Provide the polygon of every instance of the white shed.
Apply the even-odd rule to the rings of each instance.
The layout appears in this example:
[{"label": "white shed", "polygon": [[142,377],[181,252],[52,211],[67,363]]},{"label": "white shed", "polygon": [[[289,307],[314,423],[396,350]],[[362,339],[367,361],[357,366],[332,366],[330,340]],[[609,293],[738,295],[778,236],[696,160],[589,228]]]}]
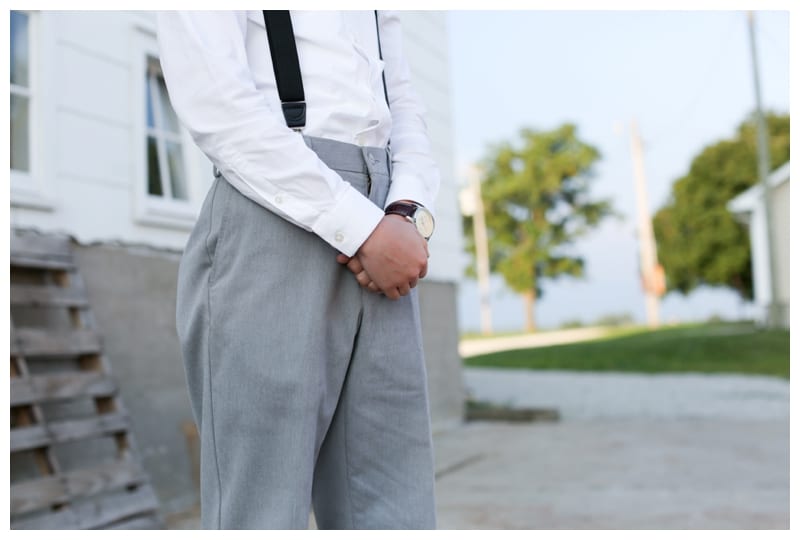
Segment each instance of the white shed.
[{"label": "white shed", "polygon": [[[759,318],[761,323],[766,323],[772,290],[769,254],[767,248],[767,228],[762,184],[758,183],[729,201],[727,207],[739,221],[748,225],[752,256],[754,287],[754,301],[760,312]],[[790,162],[786,163],[771,173],[768,178],[771,196],[771,205],[774,236],[775,270],[779,323],[783,326],[789,328],[789,272],[790,198],[789,194]]]}]

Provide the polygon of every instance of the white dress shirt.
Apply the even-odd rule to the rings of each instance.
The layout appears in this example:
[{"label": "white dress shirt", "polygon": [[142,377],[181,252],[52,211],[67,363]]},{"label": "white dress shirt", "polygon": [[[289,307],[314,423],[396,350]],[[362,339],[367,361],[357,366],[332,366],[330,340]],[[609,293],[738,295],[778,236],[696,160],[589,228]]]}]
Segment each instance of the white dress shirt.
[{"label": "white dress shirt", "polygon": [[[382,219],[384,212],[323,163],[296,132],[286,126],[277,92],[262,11],[185,12],[159,11],[157,23],[161,64],[173,108],[200,148],[237,190],[257,203],[317,235],[344,254],[352,256]],[[375,20],[373,11],[295,11],[291,13],[307,107],[306,126],[301,133],[366,146],[384,147],[391,137],[393,177],[386,204],[403,199],[414,200],[432,211],[439,184],[439,171],[431,157],[423,106],[410,84],[409,70],[401,49],[401,28],[396,13],[378,11],[383,62],[379,58]],[[390,107],[386,106],[381,71],[385,71]]]}]

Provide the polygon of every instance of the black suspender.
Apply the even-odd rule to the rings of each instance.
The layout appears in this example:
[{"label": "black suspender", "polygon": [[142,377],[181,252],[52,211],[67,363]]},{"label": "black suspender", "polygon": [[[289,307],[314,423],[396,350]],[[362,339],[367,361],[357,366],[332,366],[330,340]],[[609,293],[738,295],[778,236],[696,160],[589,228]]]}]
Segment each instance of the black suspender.
[{"label": "black suspender", "polygon": [[[378,50],[380,59],[383,60],[382,53],[381,45],[379,24],[378,17],[378,11],[374,9],[376,27],[377,39]],[[389,101],[386,83],[385,74],[385,70],[382,70],[382,76],[384,93],[387,106],[389,106]]]},{"label": "black suspender", "polygon": [[[282,104],[283,113],[288,127],[300,131],[306,124],[306,104],[295,39],[289,11],[263,10],[263,14],[278,93]],[[378,14],[376,9],[375,16],[379,56],[382,60]],[[385,98],[388,106],[389,101],[385,78],[382,73]]]},{"label": "black suspender", "polygon": [[295,39],[289,11],[264,10],[263,13],[275,78],[284,116],[288,127],[298,130],[305,126],[306,120],[306,104]]}]

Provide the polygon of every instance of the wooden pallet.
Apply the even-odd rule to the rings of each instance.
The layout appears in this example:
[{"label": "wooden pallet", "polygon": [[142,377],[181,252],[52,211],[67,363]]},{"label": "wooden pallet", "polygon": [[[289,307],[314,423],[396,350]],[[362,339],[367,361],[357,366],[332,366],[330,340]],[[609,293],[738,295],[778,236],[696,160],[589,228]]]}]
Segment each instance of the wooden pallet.
[{"label": "wooden pallet", "polygon": [[68,239],[12,231],[10,248],[11,358],[10,401],[11,412],[10,449],[11,456],[10,523],[12,529],[70,529],[163,528],[157,498],[140,463],[131,431],[131,422],[119,396],[119,388],[112,376],[90,308],[85,287],[75,265]]}]

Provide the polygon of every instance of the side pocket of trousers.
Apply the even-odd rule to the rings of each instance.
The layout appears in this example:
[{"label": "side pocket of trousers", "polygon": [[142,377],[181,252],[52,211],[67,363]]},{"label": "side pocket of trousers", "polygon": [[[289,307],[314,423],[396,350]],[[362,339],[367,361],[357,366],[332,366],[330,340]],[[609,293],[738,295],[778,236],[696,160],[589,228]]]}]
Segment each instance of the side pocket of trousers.
[{"label": "side pocket of trousers", "polygon": [[187,383],[193,412],[198,429],[202,427],[202,399],[203,377],[207,348],[209,318],[208,291],[209,278],[214,267],[224,208],[220,186],[224,179],[217,179],[209,190],[194,227],[188,239],[179,264],[176,295],[176,328],[184,364]]}]

